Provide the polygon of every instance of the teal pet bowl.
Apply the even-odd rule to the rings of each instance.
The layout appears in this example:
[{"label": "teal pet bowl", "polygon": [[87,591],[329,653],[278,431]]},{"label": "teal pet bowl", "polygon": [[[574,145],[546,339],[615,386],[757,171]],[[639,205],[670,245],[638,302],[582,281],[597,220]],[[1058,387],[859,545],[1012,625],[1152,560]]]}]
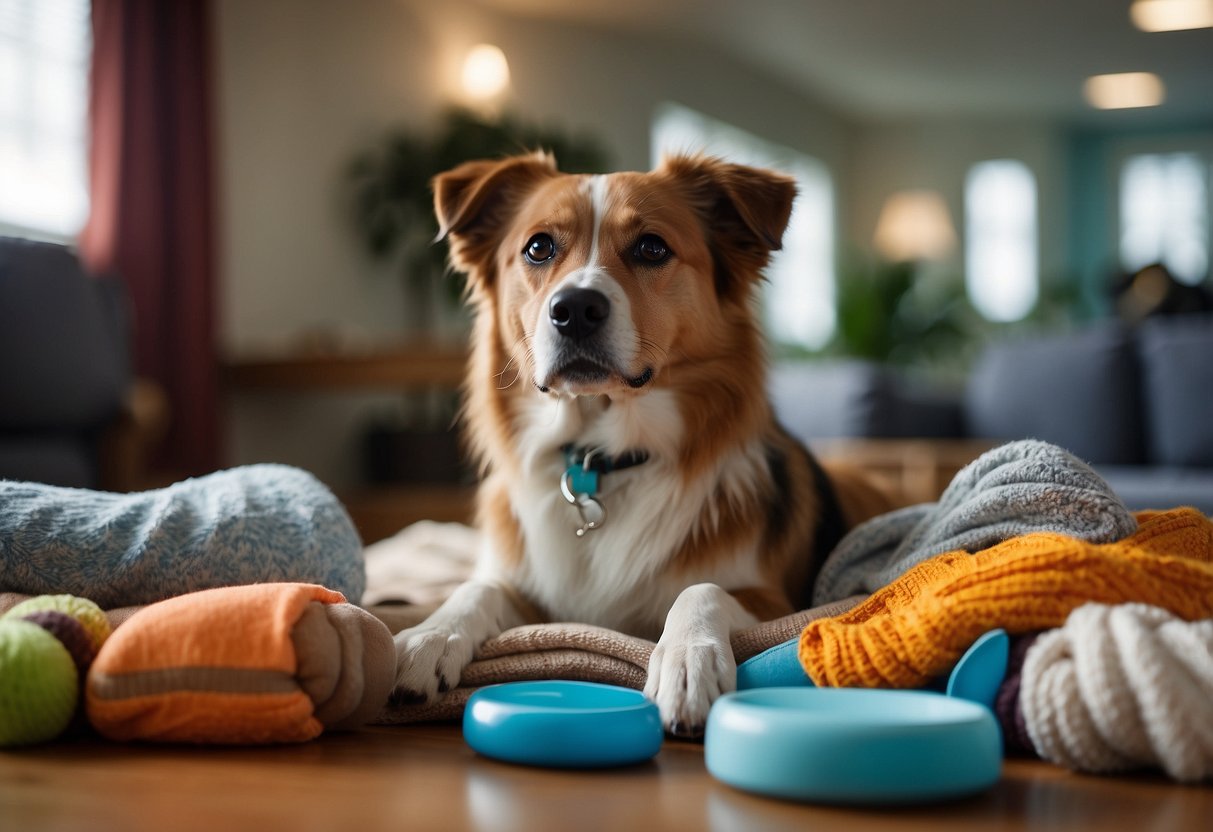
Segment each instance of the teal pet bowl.
[{"label": "teal pet bowl", "polygon": [[500,684],[482,688],[469,697],[463,716],[463,732],[466,742],[478,753],[508,762],[547,767],[592,768],[618,766],[644,762],[659,752],[664,736],[657,707],[636,690],[603,684],[565,681],[537,681]]},{"label": "teal pet bowl", "polygon": [[960,797],[986,789],[997,781],[1001,772],[1002,748],[1000,732],[992,713],[982,705],[933,693],[914,691],[800,687],[755,689],[727,694],[712,707],[706,727],[705,756],[708,771],[719,780],[740,789],[771,796],[804,801],[850,804],[869,803],[918,803]]}]

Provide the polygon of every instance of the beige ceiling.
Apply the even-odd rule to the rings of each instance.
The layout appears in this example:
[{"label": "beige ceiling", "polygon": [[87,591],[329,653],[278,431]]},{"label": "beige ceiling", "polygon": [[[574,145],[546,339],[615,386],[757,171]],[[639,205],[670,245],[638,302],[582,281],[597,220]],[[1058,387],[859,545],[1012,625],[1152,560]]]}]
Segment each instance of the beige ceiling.
[{"label": "beige ceiling", "polygon": [[[481,0],[485,5],[520,16],[552,18],[710,45],[763,69],[861,119],[924,115],[1015,115],[1135,124],[1213,120],[1213,29],[1150,34],[1135,30],[1128,16],[1129,0]],[[1169,91],[1166,104],[1151,111],[1092,113],[1082,100],[1082,82],[1089,74],[1147,70],[1160,74]]]}]

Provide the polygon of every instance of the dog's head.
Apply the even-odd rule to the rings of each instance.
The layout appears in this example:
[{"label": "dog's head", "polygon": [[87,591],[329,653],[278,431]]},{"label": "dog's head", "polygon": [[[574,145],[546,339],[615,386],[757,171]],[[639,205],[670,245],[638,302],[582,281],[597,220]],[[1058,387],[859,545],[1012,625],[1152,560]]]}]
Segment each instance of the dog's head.
[{"label": "dog's head", "polygon": [[732,324],[751,326],[751,291],[772,250],[778,249],[795,193],[794,181],[775,173],[703,157],[668,158],[653,172],[594,176],[561,174],[550,156],[537,154],[466,164],[434,179],[435,203],[442,234],[449,237],[452,263],[470,276],[470,290],[479,314],[491,316],[503,345],[538,389],[564,395],[636,395],[679,363],[728,348],[726,333]]}]

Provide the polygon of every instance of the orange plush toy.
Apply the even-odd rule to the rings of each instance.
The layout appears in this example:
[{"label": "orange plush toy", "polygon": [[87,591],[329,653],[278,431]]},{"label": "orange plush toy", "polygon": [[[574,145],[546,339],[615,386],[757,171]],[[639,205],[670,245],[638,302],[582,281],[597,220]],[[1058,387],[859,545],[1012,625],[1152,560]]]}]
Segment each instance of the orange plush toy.
[{"label": "orange plush toy", "polygon": [[326,729],[355,728],[370,721],[385,704],[395,678],[395,659],[391,635],[381,621],[346,601],[342,595],[313,584],[252,584],[207,590],[165,600],[140,610],[115,631],[99,653],[88,674],[85,698],[89,720],[101,734],[111,739],[236,744],[309,741]]}]

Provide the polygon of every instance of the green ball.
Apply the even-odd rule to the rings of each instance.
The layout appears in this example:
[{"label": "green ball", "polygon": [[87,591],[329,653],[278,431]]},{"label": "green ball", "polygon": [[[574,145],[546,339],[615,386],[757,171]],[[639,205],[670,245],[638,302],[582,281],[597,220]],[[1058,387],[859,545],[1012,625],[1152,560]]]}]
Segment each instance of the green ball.
[{"label": "green ball", "polygon": [[14,619],[0,620],[0,747],[36,743],[56,738],[68,727],[76,710],[78,698],[78,676],[75,664],[68,650],[52,635],[37,624]]},{"label": "green ball", "polygon": [[12,607],[2,618],[7,619],[19,619],[31,613],[42,611],[54,611],[63,613],[77,619],[88,634],[94,656],[111,632],[111,627],[103,611],[93,602],[87,599],[65,594],[35,596]]}]

